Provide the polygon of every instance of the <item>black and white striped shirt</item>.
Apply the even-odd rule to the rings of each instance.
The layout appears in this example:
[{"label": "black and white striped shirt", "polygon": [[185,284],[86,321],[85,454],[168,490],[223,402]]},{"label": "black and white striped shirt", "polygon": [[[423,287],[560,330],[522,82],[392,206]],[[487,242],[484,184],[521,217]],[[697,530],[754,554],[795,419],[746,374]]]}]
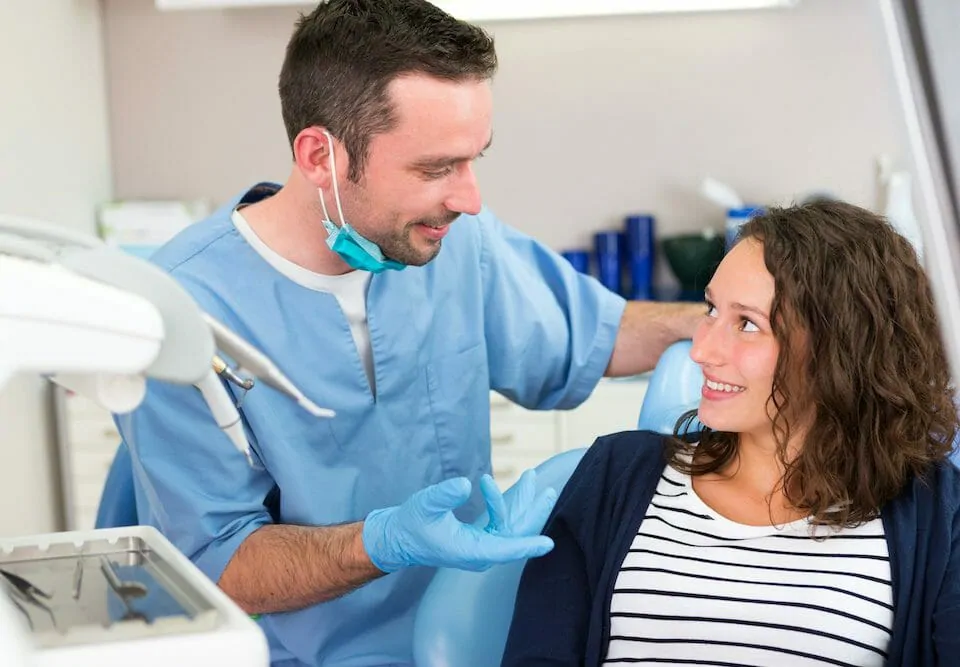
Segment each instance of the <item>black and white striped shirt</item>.
[{"label": "black and white striped shirt", "polygon": [[[807,519],[780,526],[747,526],[728,520],[707,506],[693,491],[689,476],[667,467],[618,575],[611,603],[610,640],[605,665],[690,665],[775,667],[801,665],[883,666],[893,621],[890,563],[881,519],[852,529],[812,528]],[[827,539],[814,540],[814,533]]]}]

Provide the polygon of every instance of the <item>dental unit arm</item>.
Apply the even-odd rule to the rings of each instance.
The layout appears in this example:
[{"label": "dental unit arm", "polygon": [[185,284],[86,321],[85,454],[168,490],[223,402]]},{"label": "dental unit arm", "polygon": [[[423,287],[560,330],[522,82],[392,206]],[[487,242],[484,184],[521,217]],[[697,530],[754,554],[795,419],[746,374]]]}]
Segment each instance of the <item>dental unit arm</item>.
[{"label": "dental unit arm", "polygon": [[329,418],[335,414],[314,404],[262,353],[198,307],[186,291],[160,268],[109,246],[98,239],[38,221],[0,215],[0,388],[14,372],[34,372],[48,375],[53,382],[88,397],[115,414],[134,410],[145,397],[147,378],[197,386],[216,422],[236,448],[252,461],[249,446],[234,399],[217,375],[229,369],[217,351],[231,357],[245,373],[290,397],[314,416]]},{"label": "dental unit arm", "polygon": [[[95,238],[37,221],[0,215],[0,390],[18,373],[36,373],[91,399],[115,414],[133,411],[144,399],[148,379],[196,386],[215,420],[236,448],[251,460],[250,449],[233,396],[219,376],[249,391],[257,380],[287,395],[316,417],[332,417],[335,413],[315,405],[262,353],[201,309],[178,283],[156,266],[111,247]],[[136,662],[143,667],[203,667],[210,664],[265,667],[270,660],[266,640],[258,626],[157,531],[148,525],[0,539],[0,642],[0,665],[17,667],[118,667]],[[125,598],[126,616],[113,616],[109,605],[120,589],[106,590],[96,567],[79,579],[85,561],[109,556],[151,579],[151,595],[137,601],[137,612]],[[28,606],[7,581],[40,581],[49,594],[45,615]],[[151,599],[182,603],[180,612],[150,605]],[[241,378],[219,355],[229,357],[248,378]],[[224,456],[236,455],[225,446]]]}]

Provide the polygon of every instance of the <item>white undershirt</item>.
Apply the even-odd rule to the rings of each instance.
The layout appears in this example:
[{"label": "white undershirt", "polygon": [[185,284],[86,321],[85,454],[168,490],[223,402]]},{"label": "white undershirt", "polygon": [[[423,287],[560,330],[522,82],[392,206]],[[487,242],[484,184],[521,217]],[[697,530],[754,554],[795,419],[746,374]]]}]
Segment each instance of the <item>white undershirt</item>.
[{"label": "white undershirt", "polygon": [[868,667],[884,665],[893,621],[891,573],[883,525],[879,518],[853,529],[814,528],[821,540],[811,538],[811,524],[805,519],[782,526],[748,526],[728,520],[704,503],[693,490],[689,476],[667,467],[618,575],[611,603],[610,641],[604,665],[841,665]]},{"label": "white undershirt", "polygon": [[232,213],[232,221],[238,231],[257,253],[276,270],[297,284],[309,289],[334,295],[347,321],[372,392],[376,392],[372,352],[367,321],[366,296],[371,277],[371,272],[356,270],[340,275],[325,275],[310,271],[286,259],[270,248],[261,240],[243,217],[238,209]]}]

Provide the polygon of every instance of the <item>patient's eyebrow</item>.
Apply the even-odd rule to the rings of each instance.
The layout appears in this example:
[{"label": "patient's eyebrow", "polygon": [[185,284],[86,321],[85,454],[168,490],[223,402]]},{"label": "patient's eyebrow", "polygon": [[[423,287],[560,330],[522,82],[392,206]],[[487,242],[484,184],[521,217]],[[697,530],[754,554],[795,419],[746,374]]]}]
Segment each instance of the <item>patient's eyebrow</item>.
[{"label": "patient's eyebrow", "polygon": [[473,155],[465,156],[461,155],[457,156],[427,156],[417,159],[412,166],[416,168],[427,169],[437,169],[453,165],[462,162],[468,162],[473,160],[491,147],[493,139],[492,133],[487,142],[478,155]]},{"label": "patient's eyebrow", "polygon": [[736,302],[730,304],[734,309],[738,310],[752,313],[758,315],[764,319],[769,320],[768,314],[762,309],[747,305]]},{"label": "patient's eyebrow", "polygon": [[[739,311],[748,312],[761,316],[764,320],[769,320],[769,315],[765,310],[757,307],[736,302],[733,302],[728,305],[734,309]],[[708,286],[705,290],[705,295],[706,299],[712,302],[714,301],[711,290]]]}]

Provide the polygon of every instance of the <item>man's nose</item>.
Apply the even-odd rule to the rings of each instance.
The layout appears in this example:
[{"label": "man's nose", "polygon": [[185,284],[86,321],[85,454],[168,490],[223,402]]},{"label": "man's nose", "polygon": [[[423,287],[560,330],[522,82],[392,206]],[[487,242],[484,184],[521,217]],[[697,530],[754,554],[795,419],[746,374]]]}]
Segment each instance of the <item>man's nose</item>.
[{"label": "man's nose", "polygon": [[463,169],[454,187],[453,191],[447,199],[445,205],[447,209],[459,213],[474,215],[480,213],[482,201],[475,173],[471,164],[466,164]]}]

